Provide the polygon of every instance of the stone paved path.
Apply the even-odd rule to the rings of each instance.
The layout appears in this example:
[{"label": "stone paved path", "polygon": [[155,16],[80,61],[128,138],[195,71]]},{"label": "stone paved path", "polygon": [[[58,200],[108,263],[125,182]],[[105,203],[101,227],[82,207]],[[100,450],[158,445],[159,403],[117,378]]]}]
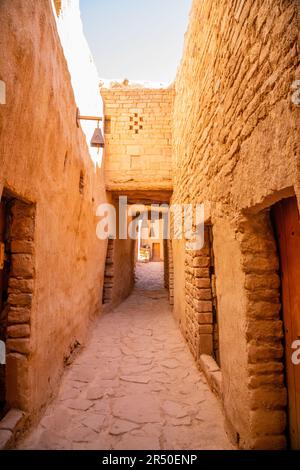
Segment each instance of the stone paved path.
[{"label": "stone paved path", "polygon": [[147,290],[160,290],[164,288],[164,262],[151,262],[149,263],[139,263],[136,265],[135,276],[135,283],[136,289]]},{"label": "stone paved path", "polygon": [[136,289],[128,299],[111,313],[105,315],[96,323],[89,344],[65,372],[58,397],[48,408],[39,425],[18,446],[22,449],[66,449],[141,450],[226,449],[231,448],[223,427],[223,416],[218,402],[207,386],[204,376],[199,372],[171,314],[165,291],[152,290],[162,272],[158,264],[153,264],[138,266],[137,277],[141,280],[147,271],[154,283],[136,284],[151,290]]}]

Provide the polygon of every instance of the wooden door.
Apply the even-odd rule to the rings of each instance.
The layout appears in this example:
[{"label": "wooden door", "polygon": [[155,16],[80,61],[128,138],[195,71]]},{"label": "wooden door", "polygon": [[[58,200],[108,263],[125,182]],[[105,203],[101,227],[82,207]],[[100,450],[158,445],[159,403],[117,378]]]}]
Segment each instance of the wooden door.
[{"label": "wooden door", "polygon": [[153,243],[152,248],[152,261],[157,262],[161,261],[160,254],[160,244],[158,243]]},{"label": "wooden door", "polygon": [[293,363],[292,356],[295,351],[295,341],[300,340],[300,224],[298,207],[296,198],[292,197],[281,201],[274,206],[273,212],[279,248],[281,265],[282,293],[283,315],[285,335],[286,369],[288,393],[289,405],[289,421],[290,441],[292,449],[300,449],[300,364]]},{"label": "wooden door", "polygon": [[[3,296],[5,287],[4,288],[5,280],[5,267],[4,263],[5,247],[4,243],[5,241],[5,232],[6,212],[5,205],[3,201],[0,204],[0,340],[5,342],[5,333],[6,326],[3,320],[3,308],[4,300]],[[2,414],[2,410],[5,405],[5,365],[0,363],[0,418]]]}]

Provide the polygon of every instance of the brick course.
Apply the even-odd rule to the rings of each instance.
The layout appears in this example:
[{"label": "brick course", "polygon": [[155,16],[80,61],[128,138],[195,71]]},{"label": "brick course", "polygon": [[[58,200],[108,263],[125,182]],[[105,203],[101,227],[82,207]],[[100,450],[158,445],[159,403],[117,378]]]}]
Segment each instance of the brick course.
[{"label": "brick course", "polygon": [[105,168],[106,186],[108,190],[155,189],[172,189],[172,128],[173,88],[167,89],[150,89],[125,87],[121,86],[114,88],[102,88],[101,92],[105,106],[105,117],[110,119],[110,129],[105,135],[106,144],[105,151]]}]

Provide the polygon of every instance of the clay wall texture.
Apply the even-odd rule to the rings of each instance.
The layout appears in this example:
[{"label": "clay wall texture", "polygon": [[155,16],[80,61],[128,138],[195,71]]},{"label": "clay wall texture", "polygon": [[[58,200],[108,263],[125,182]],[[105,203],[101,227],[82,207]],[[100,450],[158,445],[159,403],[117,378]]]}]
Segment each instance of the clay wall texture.
[{"label": "clay wall texture", "polygon": [[[30,203],[25,212],[14,208],[16,241],[20,241],[16,230],[19,215],[20,230],[24,229],[24,222],[31,228],[26,236],[31,242],[26,244],[14,243],[12,262],[12,286],[21,292],[12,300],[16,308],[9,315],[10,321],[7,363],[8,375],[15,383],[8,381],[10,405],[32,413],[36,412],[45,404],[56,390],[63,367],[75,345],[84,343],[89,322],[100,312],[106,249],[106,243],[98,240],[96,236],[96,206],[106,200],[102,170],[92,159],[82,130],[76,127],[76,106],[70,76],[57,31],[51,3],[47,0],[10,1],[4,0],[0,6],[0,49],[5,52],[5,57],[1,54],[0,79],[6,82],[7,92],[7,104],[0,107],[0,195],[5,188],[18,198]],[[25,308],[20,308],[26,299]],[[24,277],[28,282],[21,282]]]},{"label": "clay wall texture", "polygon": [[[134,285],[135,250],[136,241],[128,237],[125,239],[119,239],[119,200],[108,193],[111,202],[114,206],[116,211],[116,227],[117,237],[111,242],[113,246],[113,263],[112,267],[113,271],[112,286],[111,292],[110,307],[118,305],[128,297],[132,290]],[[131,223],[132,218],[128,216],[127,227]]]},{"label": "clay wall texture", "polygon": [[[281,448],[285,447],[286,393],[283,381],[282,327],[280,313],[278,259],[268,209],[281,198],[295,194],[299,196],[299,138],[300,110],[292,101],[292,84],[300,76],[299,55],[299,1],[264,1],[242,0],[218,2],[211,0],[194,0],[185,45],[184,55],[176,78],[173,129],[174,203],[205,203],[205,218],[212,227],[219,326],[220,356],[223,375],[223,399],[227,423],[241,448]],[[210,300],[200,302],[191,317],[190,295],[181,286],[175,289],[189,259],[184,280],[192,288],[189,272],[196,269],[200,253],[185,253],[184,244],[173,241],[173,250],[175,274],[174,311],[189,342],[198,335],[201,328],[200,316],[211,311]],[[204,289],[200,296],[212,295]],[[201,271],[207,280],[208,272]]]},{"label": "clay wall texture", "polygon": [[[117,304],[129,294],[133,285],[135,243],[131,240],[114,240],[110,245],[106,266],[107,243],[96,238],[96,207],[108,199],[117,205],[116,196],[125,193],[136,203],[153,198],[166,202],[173,188],[172,203],[204,203],[206,227],[205,248],[197,251],[187,251],[183,240],[165,241],[165,282],[180,327],[198,364],[204,363],[203,355],[216,356],[222,372],[218,371],[218,393],[223,402],[227,426],[233,440],[243,449],[283,449],[286,445],[287,398],[284,373],[283,328],[281,313],[278,254],[269,212],[273,204],[285,197],[296,195],[300,203],[300,108],[292,99],[294,82],[300,79],[299,42],[300,6],[298,0],[194,0],[181,64],[173,87],[166,89],[147,89],[118,84],[101,90],[104,103],[105,148],[102,167],[102,152],[90,151],[87,144],[94,125],[82,123],[82,128],[76,128],[76,109],[78,104],[84,114],[102,114],[102,102],[99,93],[99,113],[95,91],[90,95],[90,84],[98,84],[97,70],[85,55],[88,48],[85,41],[79,61],[68,32],[64,34],[63,19],[75,15],[78,38],[82,34],[78,0],[55,2],[56,11],[50,0],[3,0],[0,4],[0,49],[6,53],[0,56],[0,80],[6,83],[6,104],[0,104],[0,194],[11,199],[11,275],[8,300],[7,383],[9,403],[34,418],[56,391],[64,365],[69,362],[74,348],[85,341],[90,321],[101,311],[104,277],[108,303]],[[91,75],[87,87],[81,80],[82,63],[90,63]]]},{"label": "clay wall texture", "polygon": [[105,173],[106,185],[108,190],[140,189],[144,190],[153,189],[172,189],[172,146],[171,123],[173,99],[173,89],[149,89],[124,87],[120,86],[115,88],[102,88],[101,92],[104,102],[106,119],[110,118],[110,124],[107,121],[105,137],[106,144],[105,149]]}]

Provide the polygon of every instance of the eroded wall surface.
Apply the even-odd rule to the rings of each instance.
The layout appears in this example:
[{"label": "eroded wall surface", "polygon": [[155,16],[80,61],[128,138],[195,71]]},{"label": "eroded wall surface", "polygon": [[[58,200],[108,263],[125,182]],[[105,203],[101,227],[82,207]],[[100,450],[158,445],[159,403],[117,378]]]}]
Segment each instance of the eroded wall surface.
[{"label": "eroded wall surface", "polygon": [[[299,58],[299,1],[262,1],[244,0],[217,2],[210,0],[194,0],[187,34],[183,59],[176,79],[173,129],[174,203],[205,203],[205,219],[212,229],[218,311],[221,368],[223,373],[222,391],[228,427],[241,448],[281,448],[285,447],[286,413],[286,392],[283,379],[282,327],[280,313],[278,258],[268,210],[276,201],[293,194],[299,195],[299,108],[293,98],[295,82],[300,77]],[[188,337],[202,336],[205,346],[196,345],[193,352],[196,358],[212,349],[211,328],[214,312],[208,285],[211,272],[205,270],[207,258],[201,258],[201,253],[185,252],[184,244],[172,241],[175,273],[175,314],[181,320],[183,332]],[[176,287],[184,272],[193,274],[195,281],[189,288],[185,275],[186,289]],[[192,303],[191,288],[198,297]]]},{"label": "eroded wall surface", "polygon": [[157,89],[133,88],[121,85],[100,90],[104,101],[106,122],[105,127],[105,138],[106,142],[105,153],[105,174],[107,189],[111,191],[122,190],[147,190],[151,189],[160,190],[172,190],[172,146],[171,123],[173,104],[173,89]]},{"label": "eroded wall surface", "polygon": [[[28,287],[28,283],[17,283],[20,274],[34,281],[30,308],[20,308],[17,312],[12,304],[8,315],[8,324],[15,324],[7,343],[8,399],[11,405],[34,414],[46,403],[57,388],[63,367],[74,347],[84,342],[90,320],[101,311],[103,278],[106,250],[106,242],[99,241],[96,236],[96,206],[106,200],[103,172],[87,145],[86,136],[76,125],[76,103],[71,82],[70,71],[60,41],[51,2],[47,0],[12,1],[4,0],[0,6],[0,44],[1,52],[0,79],[6,83],[6,104],[0,106],[0,195],[3,191],[30,204],[36,210],[18,215],[14,223],[32,243],[14,244],[12,262],[12,284],[19,289],[18,302],[23,302],[22,291]],[[101,115],[101,99],[99,94],[98,101]],[[28,219],[31,232],[27,231]]]}]

